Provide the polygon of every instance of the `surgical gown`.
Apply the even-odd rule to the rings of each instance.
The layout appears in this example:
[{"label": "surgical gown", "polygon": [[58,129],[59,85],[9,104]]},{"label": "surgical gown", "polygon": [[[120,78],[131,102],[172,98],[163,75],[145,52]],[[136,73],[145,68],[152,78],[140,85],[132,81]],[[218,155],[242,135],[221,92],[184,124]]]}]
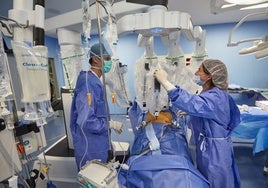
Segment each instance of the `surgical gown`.
[{"label": "surgical gown", "polygon": [[194,166],[189,152],[187,143],[182,128],[178,126],[166,126],[161,123],[153,123],[153,129],[156,136],[160,143],[160,147],[159,151],[150,151],[146,153],[144,152],[149,149],[150,140],[146,133],[146,128],[136,129],[142,119],[143,113],[135,101],[134,104],[129,111],[129,116],[135,137],[131,152],[131,156],[126,163],[130,169],[120,169],[118,177],[119,183],[121,187],[154,188],[176,187],[201,188],[209,188],[209,183],[204,177]]},{"label": "surgical gown", "polygon": [[[104,97],[103,92],[103,86],[99,78],[93,72],[89,71],[81,71],[78,77],[72,103],[71,110],[71,117],[70,126],[73,138],[74,152],[78,170],[89,160],[98,159],[105,163],[107,161],[109,144],[108,146],[108,126],[106,118],[106,114]],[[88,103],[88,93],[92,94],[91,95],[91,103]]]},{"label": "surgical gown", "polygon": [[197,167],[210,183],[212,188],[240,188],[240,179],[237,166],[234,157],[232,141],[230,136],[231,132],[240,122],[240,113],[235,103],[228,93],[215,87],[209,90],[201,92],[199,96],[191,94],[177,86],[176,88],[168,92],[168,94],[173,106],[191,115],[190,124],[196,145],[196,151]]}]

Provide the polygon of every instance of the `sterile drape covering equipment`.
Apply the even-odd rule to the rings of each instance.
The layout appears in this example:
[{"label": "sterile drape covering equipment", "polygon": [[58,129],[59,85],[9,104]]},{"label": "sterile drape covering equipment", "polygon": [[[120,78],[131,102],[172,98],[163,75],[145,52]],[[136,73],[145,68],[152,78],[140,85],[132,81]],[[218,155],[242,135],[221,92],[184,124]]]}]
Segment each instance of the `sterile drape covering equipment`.
[{"label": "sterile drape covering equipment", "polygon": [[29,102],[38,102],[50,100],[50,93],[48,69],[48,62],[47,58],[48,54],[47,47],[43,46],[39,46],[29,47],[28,45],[21,43],[12,41],[12,46],[17,62],[17,66],[21,81],[22,89],[22,102],[26,103]]},{"label": "sterile drape covering equipment", "polygon": [[90,43],[91,35],[90,37],[91,29],[91,13],[90,6],[91,0],[83,0],[82,3],[82,36],[81,34],[82,42],[82,46],[84,53],[84,60],[88,60],[85,62],[87,65],[90,55]]},{"label": "sterile drape covering equipment", "polygon": [[57,32],[58,39],[60,47],[60,60],[61,58],[64,74],[65,85],[66,89],[74,89],[75,87],[76,81],[79,74],[82,69],[82,63],[84,59],[84,53],[81,47],[81,36],[79,33],[64,29],[58,29]]},{"label": "sterile drape covering equipment", "polygon": [[89,0],[82,0],[82,14],[83,18],[82,21],[83,21],[82,23],[83,31],[82,35],[85,39],[86,41],[90,40],[91,24],[91,16],[90,12],[89,8],[90,10],[90,5],[91,1]]},{"label": "sterile drape covering equipment", "polygon": [[11,43],[16,60],[21,90],[21,100],[25,106],[25,114],[24,118],[28,120],[35,120],[41,117],[47,117],[53,115],[53,110],[51,106],[50,99],[51,94],[50,89],[48,67],[48,51],[46,46],[44,46],[44,1],[38,1],[36,2],[29,0],[22,1],[14,0],[12,9],[8,11],[9,19],[14,21],[9,24],[13,26],[13,39]]},{"label": "sterile drape covering equipment", "polygon": [[50,99],[51,95],[50,90],[49,78],[48,69],[48,52],[46,46],[37,46],[31,47],[24,43],[12,41],[12,46],[16,59],[17,63],[17,67],[19,75],[21,88],[22,92],[21,93],[21,100],[25,106],[25,114],[24,118],[28,120],[35,120],[41,117],[47,117],[53,115],[53,110],[51,106]]},{"label": "sterile drape covering equipment", "polygon": [[14,125],[14,120],[12,112],[10,112],[9,107],[12,107],[10,99],[6,99],[13,93],[11,88],[9,72],[8,61],[4,48],[2,34],[2,28],[0,24],[0,78],[1,76],[0,85],[0,125],[1,123],[0,130],[0,167],[1,171],[0,176],[0,182],[1,182],[11,177],[18,178],[18,176],[12,176],[15,174],[20,172],[22,169],[18,154],[16,147],[15,139],[13,131]]},{"label": "sterile drape covering equipment", "polygon": [[123,107],[129,107],[132,100],[127,83],[126,78],[127,69],[127,65],[125,65],[120,62],[119,63],[119,59],[114,59],[113,62],[111,70],[106,74],[106,85],[108,86],[108,90],[110,94],[112,103],[116,103],[118,106]]},{"label": "sterile drape covering equipment", "polygon": [[105,75],[105,81],[109,94],[111,97],[111,103],[116,104],[121,107],[129,107],[132,99],[129,91],[126,79],[127,67],[127,65],[123,64],[119,59],[117,51],[118,36],[117,27],[116,17],[112,7],[112,4],[108,1],[106,1],[105,5],[104,5],[108,15],[107,19],[107,23],[104,32],[103,31],[102,41],[105,47],[105,48],[111,56],[112,63],[112,67],[110,71]]},{"label": "sterile drape covering equipment", "polygon": [[[6,127],[5,129],[0,131],[0,151],[1,149],[0,156],[0,166],[1,170],[0,177],[0,182],[9,178],[13,175],[17,173],[21,172],[22,168],[21,163],[19,159],[18,153],[16,147],[15,137],[14,136],[13,129],[9,129]],[[1,124],[5,124],[2,120],[1,123]]]},{"label": "sterile drape covering equipment", "polygon": [[167,107],[168,105],[168,99],[166,94],[164,90],[160,89],[160,86],[156,83],[155,82],[153,75],[154,70],[160,66],[164,66],[163,65],[165,62],[158,59],[160,57],[156,57],[153,59],[145,58],[144,55],[136,62],[135,67],[135,72],[134,70],[135,79],[135,87],[136,99],[139,106],[144,107],[144,111],[146,109],[153,113],[156,111],[160,112],[161,111],[163,107]]},{"label": "sterile drape covering equipment", "polygon": [[7,63],[8,63],[6,54],[4,50],[3,40],[2,36],[1,27],[0,25],[0,79],[1,77],[0,84],[0,99],[4,98],[12,94],[11,90],[10,81],[9,73]]}]

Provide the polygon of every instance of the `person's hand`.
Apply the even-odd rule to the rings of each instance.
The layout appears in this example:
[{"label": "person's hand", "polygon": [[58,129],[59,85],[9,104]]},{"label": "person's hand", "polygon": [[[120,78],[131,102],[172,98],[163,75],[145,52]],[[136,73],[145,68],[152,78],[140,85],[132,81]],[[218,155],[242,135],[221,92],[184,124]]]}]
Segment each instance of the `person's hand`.
[{"label": "person's hand", "polygon": [[153,76],[157,79],[160,84],[168,91],[169,91],[175,88],[175,86],[168,81],[167,78],[167,73],[162,69],[156,69],[154,72]]},{"label": "person's hand", "polygon": [[162,84],[166,82],[167,80],[167,73],[162,69],[157,69],[153,72],[155,73],[153,74],[156,79],[157,79],[160,84]]},{"label": "person's hand", "polygon": [[181,110],[180,109],[177,113],[178,116],[183,115],[187,115],[187,113]]},{"label": "person's hand", "polygon": [[121,134],[122,133],[123,123],[122,122],[110,120],[109,122],[109,126],[110,128],[115,130],[118,134]]}]

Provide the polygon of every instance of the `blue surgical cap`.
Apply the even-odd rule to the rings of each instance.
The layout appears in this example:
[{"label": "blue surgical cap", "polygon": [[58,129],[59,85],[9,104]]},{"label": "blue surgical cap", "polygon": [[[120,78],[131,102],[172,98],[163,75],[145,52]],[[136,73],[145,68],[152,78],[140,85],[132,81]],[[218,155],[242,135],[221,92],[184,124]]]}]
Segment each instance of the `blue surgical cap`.
[{"label": "blue surgical cap", "polygon": [[110,55],[107,51],[102,43],[101,44],[99,43],[95,43],[91,48],[90,57],[91,57],[96,55],[100,57],[101,56],[100,51],[100,46],[101,46],[103,54],[103,55],[107,55],[110,56]]}]

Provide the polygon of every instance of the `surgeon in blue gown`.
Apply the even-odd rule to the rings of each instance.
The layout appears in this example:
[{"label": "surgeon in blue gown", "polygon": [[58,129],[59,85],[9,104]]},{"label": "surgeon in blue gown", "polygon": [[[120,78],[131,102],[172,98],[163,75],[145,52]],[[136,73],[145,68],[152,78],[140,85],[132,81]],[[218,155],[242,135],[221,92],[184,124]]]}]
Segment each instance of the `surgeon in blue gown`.
[{"label": "surgeon in blue gown", "polygon": [[154,76],[166,90],[173,106],[189,114],[190,116],[190,124],[196,145],[196,157],[197,167],[209,182],[212,188],[240,188],[240,178],[237,166],[235,162],[232,141],[230,135],[232,131],[240,122],[240,112],[233,100],[226,91],[228,87],[228,73],[225,64],[219,60],[207,59],[200,66],[195,74],[199,79],[199,83],[203,88],[202,92],[198,95],[189,93],[178,86],[172,85],[167,79],[167,74],[163,69],[158,69],[154,72]]},{"label": "surgeon in blue gown", "polygon": [[[102,44],[96,43],[91,48],[91,56],[89,60],[90,66],[90,71],[81,71],[77,79],[77,81],[72,102],[71,111],[71,117],[70,126],[73,139],[74,153],[78,169],[79,171],[86,162],[94,159],[99,160],[104,163],[106,163],[108,159],[109,143],[109,135],[110,133],[109,128],[114,129],[118,133],[122,133],[122,123],[120,122],[110,120],[108,108],[107,111],[104,96],[103,85],[100,79],[104,70],[104,74],[110,71],[112,64],[110,56]],[[103,53],[104,67],[102,67],[100,48],[102,48]]]}]

